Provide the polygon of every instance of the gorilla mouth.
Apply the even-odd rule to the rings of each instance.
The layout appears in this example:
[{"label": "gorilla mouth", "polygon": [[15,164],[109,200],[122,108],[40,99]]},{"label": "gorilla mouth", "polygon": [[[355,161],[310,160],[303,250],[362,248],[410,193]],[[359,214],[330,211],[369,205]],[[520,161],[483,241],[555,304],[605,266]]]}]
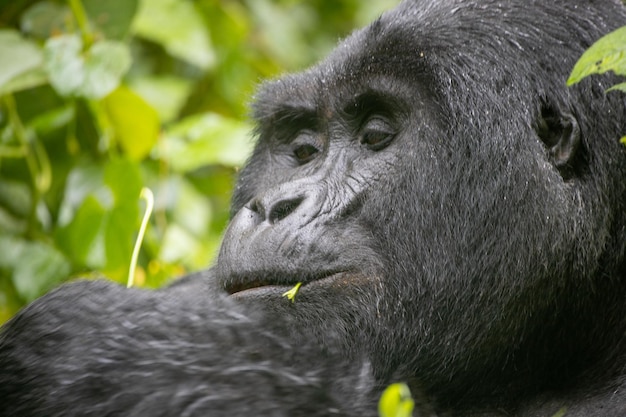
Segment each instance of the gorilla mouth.
[{"label": "gorilla mouth", "polygon": [[225,288],[226,292],[230,295],[248,290],[253,289],[264,287],[275,286],[285,286],[290,285],[285,283],[278,283],[267,280],[252,280],[250,281],[227,284]]},{"label": "gorilla mouth", "polygon": [[281,279],[275,276],[273,279],[233,279],[226,283],[225,282],[224,288],[228,295],[235,295],[249,290],[279,288],[287,288],[295,286],[298,282],[302,282],[303,285],[325,281],[345,273],[345,271],[332,271],[311,277],[312,276],[303,277],[299,280],[294,280],[294,276],[292,273],[289,278]]}]

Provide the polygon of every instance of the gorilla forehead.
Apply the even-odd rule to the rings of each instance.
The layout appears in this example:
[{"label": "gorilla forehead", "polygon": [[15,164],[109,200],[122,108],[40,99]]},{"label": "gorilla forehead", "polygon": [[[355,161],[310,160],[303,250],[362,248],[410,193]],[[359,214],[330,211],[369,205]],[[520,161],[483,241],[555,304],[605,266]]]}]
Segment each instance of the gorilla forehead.
[{"label": "gorilla forehead", "polygon": [[[463,96],[474,97],[469,91],[481,93],[482,100],[471,103],[471,107],[501,105],[510,93],[510,101],[502,113],[512,113],[510,105],[516,106],[517,114],[531,116],[527,107],[539,96],[553,94],[555,82],[562,83],[567,69],[573,65],[576,55],[571,50],[584,50],[596,37],[586,32],[586,24],[580,18],[580,6],[559,1],[546,3],[538,2],[531,8],[524,2],[485,1],[478,4],[453,0],[430,2],[417,0],[403,2],[400,6],[384,14],[369,26],[350,35],[321,63],[305,71],[265,83],[256,95],[253,114],[258,121],[269,120],[281,106],[303,107],[318,111],[335,109],[361,91],[369,89],[399,93],[407,97],[427,97],[461,121],[458,111],[469,106],[455,106],[464,101]],[[534,21],[554,20],[554,27],[537,29]],[[582,34],[578,39],[571,39],[570,32],[559,28],[573,26]],[[596,9],[584,12],[603,22]],[[516,65],[502,65],[501,56],[505,56]]]},{"label": "gorilla forehead", "polygon": [[371,25],[354,33],[346,39],[321,63],[303,72],[288,75],[262,85],[255,98],[253,116],[260,121],[267,120],[284,106],[303,107],[312,110],[329,110],[342,108],[356,96],[367,91],[385,92],[392,96],[416,99],[427,96],[430,92],[429,71],[424,61],[424,53],[419,51],[416,43],[407,36],[407,30],[393,20],[383,16]]}]

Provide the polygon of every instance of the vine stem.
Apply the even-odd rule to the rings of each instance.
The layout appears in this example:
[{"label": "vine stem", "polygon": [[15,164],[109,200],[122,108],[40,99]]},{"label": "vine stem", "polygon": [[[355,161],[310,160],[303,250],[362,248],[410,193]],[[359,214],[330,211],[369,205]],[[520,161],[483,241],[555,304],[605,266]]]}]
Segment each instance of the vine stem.
[{"label": "vine stem", "polygon": [[153,210],[154,204],[154,196],[152,192],[149,188],[145,187],[141,189],[140,198],[146,201],[146,208],[135,244],[131,260],[127,282],[127,288],[134,286],[134,280],[140,247],[143,241],[148,222]]},{"label": "vine stem", "polygon": [[68,0],[70,7],[75,18],[77,22],[82,38],[84,46],[84,50],[88,49],[94,41],[94,37],[92,32],[87,14],[82,4],[81,0]]},{"label": "vine stem", "polygon": [[35,233],[36,225],[36,210],[41,198],[42,193],[46,192],[50,186],[51,178],[51,172],[49,162],[46,154],[41,144],[36,141],[29,141],[28,134],[23,124],[18,112],[15,100],[12,94],[8,94],[3,97],[4,104],[7,111],[9,122],[15,136],[24,152],[23,156],[25,159],[31,177],[32,185],[32,201],[31,210],[29,214],[28,229],[29,234]]}]

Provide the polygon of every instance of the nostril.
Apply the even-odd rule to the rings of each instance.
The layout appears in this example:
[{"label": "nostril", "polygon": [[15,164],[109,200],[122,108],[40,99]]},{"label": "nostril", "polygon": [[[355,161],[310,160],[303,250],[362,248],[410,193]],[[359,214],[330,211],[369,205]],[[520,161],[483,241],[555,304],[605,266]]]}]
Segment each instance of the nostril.
[{"label": "nostril", "polygon": [[305,198],[299,197],[294,199],[282,200],[273,205],[269,211],[268,220],[269,224],[273,224],[284,219],[297,209]]},{"label": "nostril", "polygon": [[265,212],[264,207],[260,200],[256,199],[253,199],[248,205],[248,209],[255,213],[259,215],[260,217],[265,218]]}]

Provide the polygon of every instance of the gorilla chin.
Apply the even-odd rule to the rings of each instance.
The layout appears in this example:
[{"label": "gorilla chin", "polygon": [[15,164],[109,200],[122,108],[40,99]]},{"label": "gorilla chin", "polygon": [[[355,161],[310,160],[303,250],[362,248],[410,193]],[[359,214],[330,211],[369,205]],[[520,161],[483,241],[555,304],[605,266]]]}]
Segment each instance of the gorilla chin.
[{"label": "gorilla chin", "polygon": [[[263,83],[255,97],[251,114],[256,124],[254,152],[241,171],[233,195],[230,222],[215,266],[158,291],[130,290],[105,281],[83,281],[63,286],[29,305],[4,326],[0,334],[0,416],[377,416],[377,401],[387,384],[406,381],[417,400],[413,417],[551,417],[626,417],[626,148],[618,141],[626,132],[626,108],[622,93],[606,90],[618,80],[606,73],[568,88],[565,82],[580,54],[604,34],[626,24],[626,9],[620,0],[407,0],[347,38],[324,60],[308,70]],[[292,300],[282,295],[302,283]]]}]

